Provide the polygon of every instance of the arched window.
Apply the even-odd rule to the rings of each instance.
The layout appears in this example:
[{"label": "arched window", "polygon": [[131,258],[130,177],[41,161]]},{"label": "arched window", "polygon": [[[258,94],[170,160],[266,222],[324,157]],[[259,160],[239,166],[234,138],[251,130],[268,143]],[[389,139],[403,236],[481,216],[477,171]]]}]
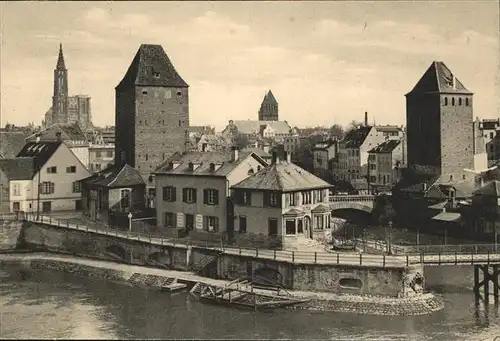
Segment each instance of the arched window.
[{"label": "arched window", "polygon": [[259,164],[257,167],[257,171],[260,171],[261,170],[261,166]]},{"label": "arched window", "polygon": [[462,104],[462,98],[459,98],[458,101],[458,105],[461,106]]},{"label": "arched window", "polygon": [[254,174],[254,172],[253,168],[251,168],[249,169],[247,174],[250,175]]},{"label": "arched window", "polygon": [[447,106],[448,104],[448,99],[446,96],[444,99],[444,105]]},{"label": "arched window", "polygon": [[469,106],[469,99],[467,98],[465,98],[465,105],[468,106]]},{"label": "arched window", "polygon": [[148,160],[148,155],[146,152],[145,159],[147,162]]},{"label": "arched window", "polygon": [[452,101],[452,106],[455,106],[455,99],[453,96]]}]

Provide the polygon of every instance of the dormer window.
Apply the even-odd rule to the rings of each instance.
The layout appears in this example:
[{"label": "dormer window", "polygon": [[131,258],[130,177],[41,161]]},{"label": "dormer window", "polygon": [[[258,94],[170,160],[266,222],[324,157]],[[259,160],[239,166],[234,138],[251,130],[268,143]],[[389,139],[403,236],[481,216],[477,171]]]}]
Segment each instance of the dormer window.
[{"label": "dormer window", "polygon": [[191,162],[189,162],[188,165],[188,169],[189,171],[193,171],[194,169],[194,164]]},{"label": "dormer window", "polygon": [[468,106],[469,106],[469,99],[467,98],[465,98],[465,105]]},{"label": "dormer window", "polygon": [[181,91],[177,91],[177,96],[180,97],[182,96],[182,92]]},{"label": "dormer window", "polygon": [[210,168],[210,172],[214,172],[215,170],[215,164],[214,163],[210,163],[209,168],[210,166],[209,170]]},{"label": "dormer window", "polygon": [[148,93],[148,91],[146,90],[142,90],[142,94],[145,95],[149,94]]},{"label": "dormer window", "polygon": [[160,78],[160,72],[157,72],[153,70],[152,73],[154,78],[158,78],[156,79]]}]

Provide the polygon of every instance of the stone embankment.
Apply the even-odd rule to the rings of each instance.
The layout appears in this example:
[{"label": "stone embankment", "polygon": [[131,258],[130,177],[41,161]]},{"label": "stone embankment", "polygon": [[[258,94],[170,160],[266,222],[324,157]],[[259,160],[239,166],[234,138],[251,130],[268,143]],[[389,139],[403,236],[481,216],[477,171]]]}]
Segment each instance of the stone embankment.
[{"label": "stone embankment", "polygon": [[[145,267],[62,255],[55,255],[44,253],[32,253],[30,254],[0,254],[0,268],[8,264],[20,266],[30,269],[47,269],[59,271],[85,277],[91,277],[118,282],[145,288],[159,289],[163,286],[178,281],[193,285],[197,283],[223,287],[230,281],[211,279],[188,272]],[[443,303],[439,298],[431,294],[421,294],[403,298],[388,298],[352,295],[337,295],[330,293],[326,293],[295,291],[289,291],[293,296],[312,300],[294,308],[301,309],[340,312],[348,312],[373,315],[398,315],[405,316],[430,314],[443,308]]]}]

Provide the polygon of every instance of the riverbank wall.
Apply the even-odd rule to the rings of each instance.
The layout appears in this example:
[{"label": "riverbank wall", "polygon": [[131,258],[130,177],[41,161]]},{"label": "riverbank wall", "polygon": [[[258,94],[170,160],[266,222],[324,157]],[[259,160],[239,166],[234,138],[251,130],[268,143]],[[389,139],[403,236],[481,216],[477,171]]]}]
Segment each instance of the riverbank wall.
[{"label": "riverbank wall", "polygon": [[[66,255],[56,255],[44,253],[28,254],[19,254],[0,254],[0,270],[7,266],[14,266],[21,267],[24,271],[39,270],[47,270],[59,271],[83,277],[92,277],[117,282],[148,289],[160,290],[162,286],[173,282],[186,283],[189,289],[197,283],[214,286],[222,287],[230,283],[230,281],[205,278],[189,272],[153,268],[123,264],[108,261],[94,260]],[[430,294],[415,295],[403,298],[385,298],[370,296],[348,295],[340,295],[324,292],[289,291],[292,296],[301,299],[309,299],[308,302],[295,306],[294,309],[300,309],[336,312],[346,312],[371,315],[413,316],[430,314],[443,308],[443,304],[441,299]]]}]

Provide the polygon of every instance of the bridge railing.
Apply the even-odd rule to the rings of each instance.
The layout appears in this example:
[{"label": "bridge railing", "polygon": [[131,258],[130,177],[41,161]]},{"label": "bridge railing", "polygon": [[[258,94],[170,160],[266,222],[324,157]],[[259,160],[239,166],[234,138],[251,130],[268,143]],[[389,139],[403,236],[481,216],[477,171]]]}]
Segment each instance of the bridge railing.
[{"label": "bridge railing", "polygon": [[370,202],[375,200],[375,196],[371,195],[342,195],[338,196],[330,196],[329,199],[330,202],[355,202],[366,201]]},{"label": "bridge railing", "polygon": [[402,247],[404,249],[403,253],[411,255],[414,254],[476,254],[483,254],[500,252],[500,245],[496,244],[460,244],[458,245],[416,245],[412,246]]}]

